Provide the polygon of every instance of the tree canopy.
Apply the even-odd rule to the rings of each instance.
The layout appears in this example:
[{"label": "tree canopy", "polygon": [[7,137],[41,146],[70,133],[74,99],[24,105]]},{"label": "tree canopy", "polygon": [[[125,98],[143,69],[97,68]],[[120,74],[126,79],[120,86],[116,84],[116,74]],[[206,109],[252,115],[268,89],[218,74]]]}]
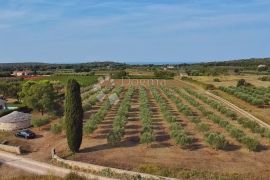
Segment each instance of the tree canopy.
[{"label": "tree canopy", "polygon": [[41,112],[43,116],[44,111],[45,112],[52,112],[54,108],[55,103],[54,100],[56,95],[54,91],[53,86],[49,81],[38,81],[40,82],[34,81],[28,81],[22,85],[22,90],[19,95],[23,103],[24,104],[30,108],[31,108],[40,112]]}]

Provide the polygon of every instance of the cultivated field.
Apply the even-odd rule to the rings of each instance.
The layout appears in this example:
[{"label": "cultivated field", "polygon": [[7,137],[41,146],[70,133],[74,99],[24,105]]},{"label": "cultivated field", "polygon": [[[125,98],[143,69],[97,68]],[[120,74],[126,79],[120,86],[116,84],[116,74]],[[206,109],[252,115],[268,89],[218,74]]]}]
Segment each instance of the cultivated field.
[{"label": "cultivated field", "polygon": [[[212,84],[216,86],[216,87],[223,86],[236,86],[238,80],[243,79],[244,79],[248,82],[256,86],[257,87],[270,87],[270,81],[265,81],[257,80],[261,77],[263,77],[263,75],[253,75],[249,74],[247,75],[232,75],[214,76],[216,77],[210,76],[190,76],[194,79],[208,84]],[[216,78],[220,79],[220,82],[214,82],[214,79]]]},{"label": "cultivated field", "polygon": [[[85,107],[84,130],[85,134],[83,140],[80,153],[71,156],[67,151],[67,147],[62,144],[57,147],[58,151],[65,157],[69,159],[113,167],[136,170],[166,175],[165,170],[169,176],[178,177],[183,177],[187,170],[195,171],[198,176],[206,176],[210,174],[229,175],[234,176],[233,173],[241,174],[254,173],[258,176],[265,175],[269,175],[269,170],[270,152],[269,147],[270,133],[269,129],[264,128],[249,119],[243,117],[219,102],[207,96],[201,91],[189,86],[181,81],[170,80],[165,83],[151,85],[151,83],[143,83],[143,86],[135,85],[137,81],[133,79],[133,86],[131,86],[128,80],[115,80],[116,87],[112,89],[106,88],[106,96],[100,101],[91,102],[91,108]],[[120,99],[119,103],[112,105],[108,102],[108,95],[116,93]],[[86,102],[98,94],[89,92],[89,96],[84,101]],[[157,167],[166,169],[157,171]],[[123,88],[119,87],[123,83]]]}]

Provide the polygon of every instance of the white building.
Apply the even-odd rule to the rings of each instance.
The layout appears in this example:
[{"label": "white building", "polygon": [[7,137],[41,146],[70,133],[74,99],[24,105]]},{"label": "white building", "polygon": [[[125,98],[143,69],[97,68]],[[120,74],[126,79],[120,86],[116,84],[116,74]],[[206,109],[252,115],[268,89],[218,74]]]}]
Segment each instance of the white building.
[{"label": "white building", "polygon": [[12,75],[15,76],[28,76],[32,74],[32,72],[27,70],[25,71],[14,71]]}]

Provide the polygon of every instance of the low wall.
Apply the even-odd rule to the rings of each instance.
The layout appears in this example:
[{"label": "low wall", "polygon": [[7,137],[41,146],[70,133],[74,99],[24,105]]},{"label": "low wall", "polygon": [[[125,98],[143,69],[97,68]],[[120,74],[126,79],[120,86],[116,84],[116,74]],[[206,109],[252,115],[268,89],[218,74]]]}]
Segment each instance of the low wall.
[{"label": "low wall", "polygon": [[0,150],[1,150],[12,153],[21,154],[21,151],[20,146],[12,146],[8,145],[0,144]]},{"label": "low wall", "polygon": [[27,128],[31,126],[31,124],[30,120],[28,121],[15,122],[11,123],[5,123],[1,122],[0,125],[0,130],[5,131],[13,131],[15,130]]},{"label": "low wall", "polygon": [[115,173],[120,174],[127,174],[131,176],[140,177],[150,179],[158,179],[175,180],[174,178],[170,178],[157,176],[152,175],[143,173],[136,172],[130,171],[114,168],[106,167],[92,164],[75,161],[74,161],[63,159],[56,155],[56,153],[55,149],[52,149],[52,159],[56,161],[58,163],[63,165],[67,165],[71,168],[73,169],[77,169],[99,172],[106,170],[109,170]]}]

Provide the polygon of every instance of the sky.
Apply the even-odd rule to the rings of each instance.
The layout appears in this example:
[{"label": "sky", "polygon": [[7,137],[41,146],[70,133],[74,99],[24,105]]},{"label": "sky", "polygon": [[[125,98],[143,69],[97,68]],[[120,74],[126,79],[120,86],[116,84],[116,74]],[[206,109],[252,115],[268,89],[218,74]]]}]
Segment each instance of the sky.
[{"label": "sky", "polygon": [[213,61],[259,57],[270,57],[270,0],[0,0],[0,63],[9,62],[36,62],[61,63],[72,63],[110,60],[111,61],[131,63],[186,63],[208,61]]}]

